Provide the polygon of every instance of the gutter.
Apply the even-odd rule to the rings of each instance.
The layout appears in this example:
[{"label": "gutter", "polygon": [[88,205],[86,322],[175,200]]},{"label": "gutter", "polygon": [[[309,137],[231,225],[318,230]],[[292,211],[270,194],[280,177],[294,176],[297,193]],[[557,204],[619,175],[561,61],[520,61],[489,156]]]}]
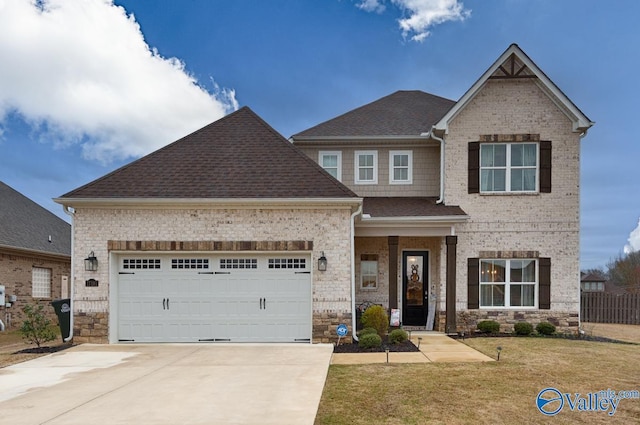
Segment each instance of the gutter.
[{"label": "gutter", "polygon": [[74,275],[75,277],[74,258],[74,241],[75,211],[70,210],[67,205],[63,205],[63,211],[71,217],[71,270],[69,296],[70,294],[70,306],[71,310],[70,321],[70,333],[68,338],[64,339],[64,342],[72,341],[74,334],[74,302],[75,282]]},{"label": "gutter", "polygon": [[357,325],[356,320],[357,320],[355,299],[355,217],[363,212],[363,204],[361,203],[358,208],[355,212],[351,214],[351,221],[350,219],[351,231],[351,300],[352,322],[352,338],[356,341],[358,341],[358,338],[356,334]]}]

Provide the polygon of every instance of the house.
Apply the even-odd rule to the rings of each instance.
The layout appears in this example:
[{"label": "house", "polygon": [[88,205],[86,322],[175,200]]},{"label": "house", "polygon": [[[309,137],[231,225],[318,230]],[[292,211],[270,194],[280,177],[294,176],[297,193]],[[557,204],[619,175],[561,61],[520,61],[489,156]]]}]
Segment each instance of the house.
[{"label": "house", "polygon": [[[94,342],[237,341],[334,341],[338,324],[355,328],[356,310],[360,304],[377,303],[398,312],[403,326],[454,332],[469,320],[496,319],[508,329],[515,321],[553,321],[559,328],[577,330],[579,319],[579,143],[592,123],[548,78],[517,45],[511,45],[457,102],[418,91],[397,92],[294,135],[288,142],[257,115],[245,107],[165,147],[56,199],[74,217],[73,331],[77,340]],[[98,267],[85,267],[82,258],[94,253]]]},{"label": "house", "polygon": [[512,44],[456,103],[421,91],[399,91],[292,136],[292,142],[363,199],[363,213],[355,223],[355,304],[379,303],[390,309],[400,309],[402,325],[452,332],[481,320],[496,320],[508,331],[516,321],[538,322],[547,320],[564,330],[576,330],[579,323],[579,142],[593,124],[516,44]]},{"label": "house", "polygon": [[22,308],[28,304],[39,304],[46,305],[45,310],[53,321],[55,321],[54,309],[49,305],[52,299],[69,297],[69,280],[71,265],[71,226],[66,222],[4,183],[0,181],[0,290],[5,296],[0,295],[0,319],[7,328],[19,327],[24,319]]},{"label": "house", "polygon": [[586,292],[605,292],[605,284],[608,288],[609,285],[606,285],[606,278],[600,274],[594,273],[581,273],[581,291]]}]

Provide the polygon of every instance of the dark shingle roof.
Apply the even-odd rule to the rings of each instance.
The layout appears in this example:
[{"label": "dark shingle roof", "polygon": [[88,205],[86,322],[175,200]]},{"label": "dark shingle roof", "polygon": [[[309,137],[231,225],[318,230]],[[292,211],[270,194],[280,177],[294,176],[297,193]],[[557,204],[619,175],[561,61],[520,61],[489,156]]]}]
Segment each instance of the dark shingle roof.
[{"label": "dark shingle roof", "polygon": [[293,139],[309,137],[400,136],[413,135],[417,136],[430,130],[432,125],[441,119],[456,102],[454,101],[416,90],[417,91],[399,91],[296,134]]},{"label": "dark shingle roof", "polygon": [[354,198],[358,196],[327,173],[317,164],[290,143],[246,106],[237,111],[177,141],[131,163],[103,177],[66,194],[61,198],[140,198],[201,199],[232,198]]},{"label": "dark shingle roof", "polygon": [[467,214],[458,206],[448,206],[436,203],[436,198],[432,197],[367,197],[363,199],[363,214],[369,214],[372,218],[389,217],[432,217],[455,216],[464,216]]},{"label": "dark shingle roof", "polygon": [[[60,255],[71,256],[71,225],[47,210],[0,181],[0,245],[14,248]],[[51,242],[48,241],[51,235]]]}]

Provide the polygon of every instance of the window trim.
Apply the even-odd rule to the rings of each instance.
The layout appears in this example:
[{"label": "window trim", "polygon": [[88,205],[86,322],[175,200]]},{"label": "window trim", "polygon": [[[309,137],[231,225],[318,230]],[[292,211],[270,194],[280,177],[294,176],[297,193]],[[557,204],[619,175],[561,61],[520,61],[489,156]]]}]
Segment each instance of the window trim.
[{"label": "window trim", "polygon": [[[354,152],[354,184],[378,184],[378,150],[358,150]],[[373,176],[372,180],[362,180],[359,178],[360,172],[359,159],[361,155],[373,155]]]},{"label": "window trim", "polygon": [[[323,160],[325,156],[333,156],[333,155],[337,156],[337,167],[336,178],[338,181],[342,181],[342,151],[319,151],[318,156],[318,163],[323,169],[327,170],[327,167],[324,167]],[[332,168],[334,167],[329,167]]]},{"label": "window trim", "polygon": [[[540,304],[540,258],[480,258],[478,262],[478,308],[485,310],[534,310],[541,309]],[[535,265],[535,282],[511,282],[510,276],[511,270],[510,263],[513,261],[533,261]],[[523,284],[534,286],[534,301],[532,306],[511,306],[511,285],[521,285]],[[482,282],[482,263],[491,261],[505,261],[505,282]],[[482,305],[482,290],[483,286],[495,285],[493,284],[504,284],[504,296],[505,306]]]},{"label": "window trim", "polygon": [[[541,162],[541,149],[540,142],[530,141],[524,142],[485,142],[479,143],[478,156],[478,190],[480,194],[534,194],[541,193],[540,186]],[[531,166],[511,166],[511,147],[514,145],[536,145],[535,186],[534,190],[511,190],[511,174],[512,170],[527,169],[535,168]],[[505,166],[492,166],[490,167],[482,165],[482,149],[486,146],[496,146],[499,145],[506,145],[506,158]],[[483,190],[482,185],[482,170],[495,170],[498,169],[505,169],[505,190]]]},{"label": "window trim", "polygon": [[[412,184],[413,180],[413,150],[395,150],[393,151],[389,151],[389,184]],[[394,164],[394,157],[401,155],[408,155],[407,176],[407,180],[396,180],[394,177],[396,167]]]}]

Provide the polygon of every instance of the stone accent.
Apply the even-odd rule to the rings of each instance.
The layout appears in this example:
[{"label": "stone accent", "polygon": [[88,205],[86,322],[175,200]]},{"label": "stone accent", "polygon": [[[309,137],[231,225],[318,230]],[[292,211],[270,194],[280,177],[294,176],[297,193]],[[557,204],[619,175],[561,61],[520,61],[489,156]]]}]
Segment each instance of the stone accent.
[{"label": "stone accent", "polygon": [[[579,314],[574,312],[561,312],[557,311],[551,312],[543,310],[522,311],[506,310],[468,310],[458,315],[457,331],[473,332],[476,328],[478,322],[484,320],[492,320],[500,323],[500,331],[504,333],[512,333],[514,325],[519,322],[526,322],[531,323],[534,327],[541,322],[549,322],[556,326],[557,333],[569,333],[574,334],[578,332],[579,328]],[[443,325],[445,321],[444,313],[440,311],[438,319],[439,324]]]},{"label": "stone accent", "polygon": [[349,330],[347,336],[342,338],[341,342],[352,342],[352,317],[351,313],[346,312],[342,313],[336,312],[329,313],[325,312],[323,313],[314,313],[313,322],[313,343],[333,343],[337,341],[336,327],[340,324],[346,324]]},{"label": "stone accent", "polygon": [[540,142],[540,134],[493,134],[491,135],[480,135],[479,141],[484,143],[499,142],[505,143],[506,142]]},{"label": "stone accent", "polygon": [[479,251],[479,258],[490,259],[502,259],[500,258],[509,259],[531,259],[540,257],[539,251]]},{"label": "stone accent", "polygon": [[74,329],[74,335],[73,339],[74,343],[97,343],[99,344],[108,343],[108,313],[86,313],[83,312],[74,314],[74,321],[73,325]]}]

